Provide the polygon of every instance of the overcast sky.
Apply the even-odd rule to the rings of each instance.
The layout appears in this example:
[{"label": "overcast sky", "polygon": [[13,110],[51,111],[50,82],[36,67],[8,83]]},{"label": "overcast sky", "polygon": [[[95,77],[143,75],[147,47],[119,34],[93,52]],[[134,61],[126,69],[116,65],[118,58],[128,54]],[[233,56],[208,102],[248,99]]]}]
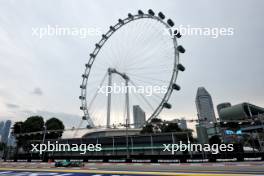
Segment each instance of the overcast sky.
[{"label": "overcast sky", "polygon": [[207,36],[184,36],[179,41],[188,51],[179,58],[186,68],[186,72],[180,74],[178,82],[182,86],[182,91],[174,93],[170,101],[174,107],[168,118],[185,117],[191,119],[196,118],[195,95],[198,87],[203,86],[211,93],[215,107],[219,103],[228,101],[234,104],[242,102],[249,102],[264,107],[264,74],[263,33],[264,29],[263,16],[264,1],[260,0],[231,1],[227,0],[212,1],[208,0],[185,1],[169,0],[80,0],[54,0],[38,1],[32,0],[16,1],[0,0],[0,120],[12,119],[12,121],[23,120],[30,115],[39,114],[47,118],[55,116],[65,121],[67,128],[77,124],[82,113],[79,109],[79,100],[81,75],[88,58],[88,54],[92,51],[94,45],[100,36],[96,35],[83,39],[79,37],[49,37],[41,39],[32,35],[32,28],[54,25],[69,27],[85,27],[100,28],[103,32],[119,18],[125,18],[128,12],[136,13],[139,8],[145,11],[150,8],[156,11],[161,11],[174,20],[176,26],[183,25],[190,25],[194,27],[201,27],[234,28],[234,36],[221,36],[215,39]]}]

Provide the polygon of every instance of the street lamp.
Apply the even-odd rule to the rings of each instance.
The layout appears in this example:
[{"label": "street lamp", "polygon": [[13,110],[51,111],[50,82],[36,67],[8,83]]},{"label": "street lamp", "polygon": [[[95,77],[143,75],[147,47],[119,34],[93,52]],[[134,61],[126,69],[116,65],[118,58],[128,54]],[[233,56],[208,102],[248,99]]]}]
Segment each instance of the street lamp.
[{"label": "street lamp", "polygon": [[45,141],[45,140],[47,129],[46,125],[44,125],[43,128],[43,135],[44,133],[42,143],[46,142]]},{"label": "street lamp", "polygon": [[[46,123],[43,127],[43,133],[44,131],[43,137],[42,144],[44,144],[47,130]],[[44,156],[45,156],[43,152],[42,156],[42,160],[44,160]]]}]

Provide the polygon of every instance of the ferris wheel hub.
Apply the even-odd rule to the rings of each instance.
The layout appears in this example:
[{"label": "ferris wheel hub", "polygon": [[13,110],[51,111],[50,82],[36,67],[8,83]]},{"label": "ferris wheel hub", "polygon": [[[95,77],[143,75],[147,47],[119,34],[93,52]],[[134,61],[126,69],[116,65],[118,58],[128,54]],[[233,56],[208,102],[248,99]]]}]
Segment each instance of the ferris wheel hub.
[{"label": "ferris wheel hub", "polygon": [[122,73],[118,71],[114,68],[108,68],[108,73],[109,75],[113,73],[115,73],[121,76],[124,80],[128,81],[129,79],[129,78],[126,73]]}]

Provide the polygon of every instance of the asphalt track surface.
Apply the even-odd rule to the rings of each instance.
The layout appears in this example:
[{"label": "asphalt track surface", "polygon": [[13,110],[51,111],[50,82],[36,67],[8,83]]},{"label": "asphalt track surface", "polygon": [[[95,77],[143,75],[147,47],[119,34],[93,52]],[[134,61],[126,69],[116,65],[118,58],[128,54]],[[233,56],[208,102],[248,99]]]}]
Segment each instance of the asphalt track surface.
[{"label": "asphalt track surface", "polygon": [[35,176],[44,176],[48,175],[63,176],[75,176],[79,175],[81,176],[85,175],[98,176],[110,176],[127,175],[125,176],[134,175],[197,175],[264,175],[264,162],[247,162],[211,163],[190,163],[186,164],[170,163],[157,164],[141,163],[86,163],[84,168],[55,168],[53,163],[5,163],[1,162],[0,165],[0,176],[4,175]]}]

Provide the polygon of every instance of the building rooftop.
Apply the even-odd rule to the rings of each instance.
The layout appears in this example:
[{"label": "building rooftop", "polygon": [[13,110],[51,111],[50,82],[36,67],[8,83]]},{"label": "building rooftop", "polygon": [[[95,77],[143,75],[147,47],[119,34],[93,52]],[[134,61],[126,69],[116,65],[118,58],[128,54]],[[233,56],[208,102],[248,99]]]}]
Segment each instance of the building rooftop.
[{"label": "building rooftop", "polygon": [[264,108],[248,103],[244,102],[245,103],[242,103],[221,109],[219,112],[220,120],[244,120],[249,118],[253,116],[255,116],[259,114],[264,114]]}]

